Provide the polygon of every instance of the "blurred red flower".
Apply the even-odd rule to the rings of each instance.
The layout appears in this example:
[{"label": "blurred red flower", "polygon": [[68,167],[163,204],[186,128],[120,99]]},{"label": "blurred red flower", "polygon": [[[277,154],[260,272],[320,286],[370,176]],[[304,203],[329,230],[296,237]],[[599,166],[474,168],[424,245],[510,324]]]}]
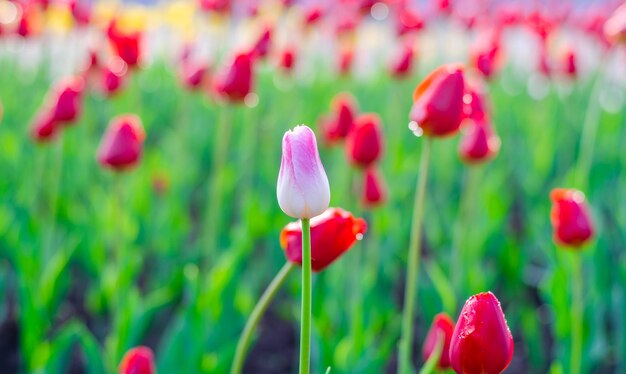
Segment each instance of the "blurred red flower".
[{"label": "blurred red flower", "polygon": [[392,61],[390,69],[391,73],[394,77],[399,78],[405,77],[411,74],[413,65],[414,55],[414,50],[412,44],[408,42],[404,43],[400,52]]},{"label": "blurred red flower", "polygon": [[387,197],[386,187],[382,178],[375,168],[369,168],[363,173],[364,179],[362,201],[363,205],[368,208],[373,208],[382,204],[386,201]]},{"label": "blurred red flower", "polygon": [[331,113],[329,118],[321,122],[320,126],[325,140],[329,145],[345,139],[348,135],[354,126],[354,123],[357,112],[356,100],[348,93],[340,93],[334,97],[331,106]]},{"label": "blurred red flower", "polygon": [[[337,259],[353,245],[367,231],[367,224],[363,219],[354,217],[351,213],[340,208],[329,208],[322,214],[311,219],[311,247],[312,267],[313,271],[318,272],[324,269]],[[282,247],[288,260],[301,266],[302,260],[302,231],[300,222],[296,221],[288,224],[281,232],[280,241]]]},{"label": "blurred red flower", "polygon": [[107,129],[104,135],[97,151],[97,159],[102,166],[118,171],[124,170],[132,167],[136,165],[140,159],[143,151],[143,144],[145,137],[145,133],[140,118],[135,115],[122,115],[112,120]]},{"label": "blurred red flower", "polygon": [[123,32],[118,26],[116,20],[112,20],[107,31],[107,36],[110,44],[115,54],[121,58],[127,64],[129,68],[133,68],[138,65],[141,57],[142,37],[142,33],[138,31],[132,32]]},{"label": "blurred red flower", "polygon": [[150,348],[143,346],[139,346],[129,350],[124,356],[119,366],[119,374],[155,374],[156,370],[154,360],[154,354]]},{"label": "blurred red flower", "polygon": [[251,91],[253,86],[253,59],[250,53],[238,53],[226,68],[216,77],[215,90],[221,96],[226,98],[231,101],[236,102],[242,101]]},{"label": "blurred red flower", "polygon": [[374,114],[364,114],[357,118],[352,129],[347,136],[345,145],[346,153],[349,162],[353,165],[364,168],[369,167],[379,159],[383,150],[383,138],[381,125],[381,121],[378,115]]},{"label": "blurred red flower", "polygon": [[626,3],[624,3],[616,9],[611,15],[604,25],[604,33],[607,38],[612,41],[618,43],[626,43]]},{"label": "blurred red flower", "polygon": [[550,197],[552,202],[551,216],[551,221],[553,228],[553,235],[555,242],[569,247],[578,248],[588,242],[594,234],[594,228],[588,208],[585,202],[585,197],[582,192],[574,189],[566,189],[558,188],[551,191]]},{"label": "blurred red flower", "polygon": [[60,81],[55,87],[49,97],[53,120],[59,124],[64,125],[68,125],[76,121],[82,110],[82,97],[85,85],[84,79],[81,77],[72,77]]},{"label": "blurred red flower", "polygon": [[422,357],[426,362],[434,352],[439,339],[441,339],[443,345],[440,357],[436,367],[440,370],[445,370],[450,368],[450,358],[449,354],[451,341],[455,325],[452,319],[445,313],[439,313],[434,318],[425,339],[422,351]]}]

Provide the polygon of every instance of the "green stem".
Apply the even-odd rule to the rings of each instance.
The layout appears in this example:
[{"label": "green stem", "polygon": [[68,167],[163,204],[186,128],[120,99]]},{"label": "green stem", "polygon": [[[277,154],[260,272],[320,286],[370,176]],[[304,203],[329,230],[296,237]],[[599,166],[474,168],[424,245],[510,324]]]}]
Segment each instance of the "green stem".
[{"label": "green stem", "polygon": [[411,357],[413,334],[413,310],[417,294],[420,259],[421,227],[424,208],[424,201],[427,181],[430,150],[430,139],[426,138],[423,146],[419,172],[420,174],[417,182],[411,230],[409,252],[407,266],[407,275],[404,298],[404,306],[402,322],[401,340],[399,350],[399,361],[398,372],[402,374],[406,374],[410,372],[411,368]]},{"label": "green stem", "polygon": [[437,369],[437,365],[443,352],[444,340],[444,336],[441,332],[437,332],[437,339],[436,344],[434,350],[424,365],[419,372],[419,374],[428,374],[433,373]]},{"label": "green stem", "polygon": [[220,215],[222,210],[222,204],[223,196],[221,196],[224,167],[226,163],[227,156],[230,139],[232,123],[232,114],[233,108],[229,106],[223,110],[218,123],[213,145],[213,150],[212,165],[210,173],[210,178],[209,195],[206,204],[207,219],[206,222],[206,236],[207,244],[205,248],[210,256],[216,254],[219,244]]},{"label": "green stem", "polygon": [[302,219],[302,296],[301,319],[300,361],[300,374],[308,374],[310,370],[310,354],[311,332],[311,306],[312,302],[311,281],[311,254],[310,231],[310,219]]},{"label": "green stem", "polygon": [[245,359],[251,336],[270,303],[278,290],[282,285],[289,274],[294,267],[293,263],[287,262],[281,269],[266,289],[259,300],[246,323],[245,327],[239,340],[237,346],[235,356],[230,373],[233,374],[238,374],[242,372]]},{"label": "green stem", "polygon": [[582,335],[584,308],[583,291],[583,282],[582,284],[583,275],[581,253],[573,253],[573,258],[571,280],[572,293],[571,328],[571,346],[570,373],[573,374],[581,374]]}]

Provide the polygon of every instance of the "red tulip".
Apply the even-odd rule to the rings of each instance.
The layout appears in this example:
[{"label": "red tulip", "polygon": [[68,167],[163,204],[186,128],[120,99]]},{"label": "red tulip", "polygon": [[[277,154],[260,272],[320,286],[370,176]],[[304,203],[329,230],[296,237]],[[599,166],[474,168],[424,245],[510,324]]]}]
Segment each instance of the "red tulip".
[{"label": "red tulip", "polygon": [[565,75],[570,78],[575,79],[577,75],[577,58],[575,53],[572,48],[568,48],[562,56],[562,70]]},{"label": "red tulip", "polygon": [[589,211],[585,201],[585,197],[583,193],[577,190],[556,188],[551,192],[550,197],[552,201],[551,220],[553,228],[553,236],[556,243],[570,247],[579,248],[590,240],[594,234],[594,230]]},{"label": "red tulip", "polygon": [[82,110],[82,96],[84,88],[84,80],[80,77],[71,77],[60,82],[56,85],[48,98],[46,105],[50,105],[51,112],[53,121],[60,125],[68,125],[76,121]]},{"label": "red tulip", "polygon": [[122,32],[117,25],[117,23],[114,19],[110,24],[107,33],[108,39],[113,49],[114,53],[122,59],[128,66],[130,68],[136,67],[138,64],[141,56],[142,38],[141,32]]},{"label": "red tulip", "polygon": [[364,175],[365,181],[364,180],[362,202],[365,207],[372,208],[382,204],[386,201],[387,197],[386,186],[385,188],[384,182],[375,168],[370,168],[365,171]]},{"label": "red tulip", "polygon": [[125,77],[128,69],[126,63],[121,58],[117,57],[110,61],[107,65],[102,68],[101,75],[101,88],[103,93],[108,97],[115,95],[123,86],[125,81]]},{"label": "red tulip", "polygon": [[88,1],[74,0],[69,0],[69,5],[72,16],[74,20],[77,24],[81,26],[85,26],[90,23],[92,10],[91,9]]},{"label": "red tulip", "polygon": [[352,48],[345,48],[347,49],[343,49],[340,53],[339,60],[339,74],[343,76],[348,75],[352,66],[354,55]]},{"label": "red tulip", "polygon": [[401,53],[392,61],[391,68],[391,72],[394,77],[399,78],[404,77],[411,74],[413,63],[414,51],[412,45],[408,43],[405,43],[402,48]]},{"label": "red tulip", "polygon": [[451,366],[456,373],[500,374],[509,366],[513,355],[514,347],[513,338],[509,329],[499,301],[490,291],[471,296],[466,302],[461,312],[452,336],[449,353]]},{"label": "red tulip", "polygon": [[486,118],[482,120],[476,120],[468,118],[463,123],[464,130],[462,139],[459,145],[459,152],[462,160],[469,164],[473,164],[483,162],[493,158],[499,152],[500,146],[500,139],[495,133],[491,125]]},{"label": "red tulip", "polygon": [[435,316],[425,339],[422,351],[422,357],[426,362],[434,352],[434,351],[440,338],[443,344],[440,357],[436,367],[440,370],[444,370],[450,368],[450,358],[449,354],[451,341],[455,325],[451,318],[445,313],[440,313]]},{"label": "red tulip", "polygon": [[291,72],[293,69],[295,64],[296,52],[294,46],[286,46],[281,52],[279,58],[279,66],[287,72]]},{"label": "red tulip", "polygon": [[150,348],[143,346],[139,346],[129,350],[124,356],[119,366],[119,374],[155,374],[156,370],[154,360],[154,354]]},{"label": "red tulip", "polygon": [[220,13],[228,13],[231,9],[231,0],[199,0],[199,3],[202,10]]},{"label": "red tulip", "polygon": [[471,65],[483,75],[487,79],[491,78],[502,66],[502,55],[500,45],[500,37],[498,31],[490,31],[478,37],[477,42],[470,49],[470,59]]},{"label": "red tulip", "polygon": [[123,115],[114,119],[109,125],[103,137],[97,152],[97,159],[102,166],[119,171],[127,169],[136,165],[141,157],[142,153],[145,134],[140,118],[135,115]]},{"label": "red tulip", "polygon": [[455,64],[448,64],[440,67],[431,73],[419,84],[414,93],[414,103],[410,115],[410,119],[416,122],[423,131],[425,135],[439,137],[450,135],[456,133],[459,129],[463,113],[464,80],[462,66]]},{"label": "red tulip", "polygon": [[361,116],[356,120],[353,128],[346,139],[346,152],[349,162],[356,166],[366,168],[370,166],[380,158],[383,149],[382,138],[382,131],[379,117],[375,114],[366,114]]},{"label": "red tulip", "polygon": [[357,114],[357,109],[355,100],[349,93],[339,93],[333,100],[331,107],[332,111],[331,118],[321,125],[325,141],[330,144],[337,142],[346,138],[354,126],[355,118]]},{"label": "red tulip", "polygon": [[[329,208],[322,214],[311,219],[311,246],[312,268],[316,273],[327,267],[351,247],[367,231],[367,224],[363,219],[354,217],[351,213],[340,208]],[[285,254],[288,260],[301,266],[302,260],[302,232],[300,223],[296,221],[288,224],[282,231],[280,237],[281,247],[285,250]]]},{"label": "red tulip", "polygon": [[241,53],[236,55],[226,70],[221,73],[216,79],[216,84],[215,89],[218,94],[234,102],[242,101],[251,91],[253,86],[253,60],[251,54],[247,53]]},{"label": "red tulip", "polygon": [[604,25],[604,33],[607,39],[617,43],[626,43],[626,3],[624,3],[615,10],[611,15]]},{"label": "red tulip", "polygon": [[262,31],[259,37],[252,50],[252,52],[256,57],[260,58],[264,58],[269,53],[271,46],[272,29],[268,26],[265,26]]},{"label": "red tulip", "polygon": [[37,142],[43,143],[51,140],[57,135],[59,128],[57,124],[54,120],[53,115],[48,108],[43,108],[43,110],[40,110],[36,115],[31,125],[30,132],[32,138]]},{"label": "red tulip", "polygon": [[399,35],[403,35],[416,32],[422,30],[424,27],[424,21],[418,14],[407,7],[402,7],[399,11],[397,28],[397,32]]},{"label": "red tulip", "polygon": [[465,118],[470,118],[477,121],[482,121],[487,115],[488,109],[487,104],[484,97],[484,89],[481,85],[471,84],[473,85],[468,84],[466,88],[466,93],[464,97],[464,102],[463,113]]},{"label": "red tulip", "polygon": [[185,87],[191,91],[193,91],[201,88],[206,80],[208,75],[208,66],[203,63],[198,63],[187,61],[182,64],[180,75],[181,75],[181,79]]},{"label": "red tulip", "polygon": [[323,15],[323,13],[322,8],[318,5],[313,5],[309,6],[305,11],[304,16],[304,21],[305,25],[309,27],[314,25],[318,23],[321,19]]}]

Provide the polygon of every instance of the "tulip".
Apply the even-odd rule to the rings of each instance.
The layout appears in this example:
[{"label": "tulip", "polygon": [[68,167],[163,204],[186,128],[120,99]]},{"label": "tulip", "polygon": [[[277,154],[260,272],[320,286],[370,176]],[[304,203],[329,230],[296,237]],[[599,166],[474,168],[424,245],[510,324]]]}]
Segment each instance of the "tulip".
[{"label": "tulip", "polygon": [[182,63],[181,74],[181,79],[185,87],[191,91],[201,88],[206,80],[208,71],[208,65],[201,63],[195,63],[189,61]]},{"label": "tulip", "polygon": [[590,240],[594,234],[594,230],[589,211],[585,201],[585,197],[583,193],[577,190],[556,188],[551,192],[550,197],[552,201],[551,220],[553,228],[553,235],[555,242],[573,248],[579,248]]},{"label": "tulip", "polygon": [[321,128],[323,132],[325,141],[330,144],[337,142],[346,138],[354,126],[354,123],[357,111],[356,102],[354,98],[348,93],[341,93],[334,97],[331,106],[333,114],[331,118],[321,124]]},{"label": "tulip", "polygon": [[250,53],[241,53],[236,55],[225,71],[216,77],[216,82],[215,89],[218,94],[234,102],[242,101],[251,91],[253,86],[253,61]]},{"label": "tulip", "polygon": [[450,362],[453,369],[456,373],[479,374],[500,374],[507,368],[511,361],[514,349],[514,342],[499,301],[490,291],[471,296],[466,302],[461,312],[452,336],[449,353]]},{"label": "tulip", "polygon": [[252,50],[252,52],[256,57],[260,58],[264,58],[270,52],[271,44],[272,30],[270,26],[265,26],[262,31],[259,37]]},{"label": "tulip", "polygon": [[119,366],[119,374],[155,374],[156,370],[154,360],[154,354],[150,348],[143,346],[139,346],[129,350],[124,356]]},{"label": "tulip", "polygon": [[287,72],[291,72],[293,69],[295,64],[296,54],[295,48],[292,46],[286,46],[281,52],[279,58],[279,66]]},{"label": "tulip", "polygon": [[550,61],[550,59],[548,51],[547,46],[546,46],[542,44],[541,49],[540,47],[538,66],[538,70],[540,74],[546,77],[550,77],[552,74],[552,69]]},{"label": "tulip", "polygon": [[624,3],[615,10],[611,15],[609,19],[605,22],[603,30],[605,35],[607,39],[617,43],[626,43],[626,3]]},{"label": "tulip", "polygon": [[491,78],[501,68],[502,62],[502,55],[500,46],[499,31],[489,31],[489,32],[479,36],[477,43],[470,48],[470,59],[471,65],[487,79]]},{"label": "tulip", "polygon": [[308,27],[310,27],[316,24],[320,21],[323,16],[323,12],[322,8],[318,5],[313,5],[309,6],[305,11],[304,16],[304,24]]},{"label": "tulip", "polygon": [[577,58],[575,53],[573,49],[569,48],[565,51],[562,57],[562,71],[566,76],[570,78],[575,79],[577,75]]},{"label": "tulip", "polygon": [[486,120],[478,121],[472,119],[468,119],[463,122],[464,131],[462,139],[459,145],[459,153],[463,161],[469,164],[473,164],[486,161],[494,157],[498,152],[500,148],[500,139],[495,133],[490,123]]},{"label": "tulip", "polygon": [[126,170],[136,165],[141,158],[145,133],[140,118],[134,115],[122,115],[112,120],[107,129],[98,148],[97,155],[97,159],[102,166],[118,171]]},{"label": "tulip", "polygon": [[121,58],[127,64],[129,68],[133,68],[137,66],[141,57],[142,37],[141,32],[122,32],[117,25],[117,21],[112,20],[107,31],[107,36],[110,44],[115,54]]},{"label": "tulip", "polygon": [[88,1],[74,0],[69,0],[69,3],[68,3],[72,17],[77,24],[81,26],[89,25],[92,15],[92,11]]},{"label": "tulip", "polygon": [[37,142],[43,143],[51,140],[57,135],[59,128],[57,124],[54,120],[53,114],[48,110],[44,108],[44,110],[40,110],[36,115],[31,125],[30,132],[32,138]]},{"label": "tulip", "polygon": [[392,75],[397,78],[401,78],[411,74],[413,63],[414,52],[413,48],[409,43],[405,43],[402,48],[401,53],[392,61],[390,70]]},{"label": "tulip", "polygon": [[449,64],[440,67],[428,75],[416,89],[414,93],[414,103],[410,115],[410,119],[416,122],[426,136],[441,137],[453,134],[457,132],[461,123],[463,111],[464,82],[463,71],[461,65]]},{"label": "tulip", "polygon": [[484,89],[479,85],[468,85],[464,99],[464,107],[463,109],[464,117],[479,121],[483,120],[487,115],[488,108],[486,102],[484,98]]},{"label": "tulip", "polygon": [[83,79],[79,77],[74,77],[62,81],[56,86],[51,97],[52,113],[54,121],[63,125],[68,125],[74,122],[78,117],[82,110],[82,96],[85,84]]},{"label": "tulip", "polygon": [[424,20],[416,13],[407,7],[402,7],[399,12],[397,28],[397,32],[400,36],[411,33],[414,33],[424,28]]},{"label": "tulip", "polygon": [[301,125],[285,133],[282,144],[282,154],[281,165],[277,185],[277,196],[280,207],[290,217],[308,219],[321,214],[328,208],[330,197],[329,183],[319,156],[315,135],[309,127]]},{"label": "tulip", "polygon": [[370,168],[365,171],[364,176],[365,182],[364,180],[362,201],[364,206],[370,208],[380,205],[386,201],[387,195],[385,186],[383,181],[378,172],[374,168]]},{"label": "tulip", "polygon": [[125,81],[125,77],[128,69],[126,63],[121,58],[117,57],[110,61],[107,65],[102,68],[101,73],[101,89],[104,94],[109,97],[117,93],[123,86]]},{"label": "tulip", "polygon": [[[340,257],[344,253],[349,250],[356,241],[361,239],[367,228],[366,222],[360,218],[356,218],[349,212],[340,208],[329,208],[323,214],[311,219],[311,246],[312,270],[319,273]],[[289,262],[302,266],[302,229],[299,222],[291,222],[284,227],[280,236],[280,243]]]},{"label": "tulip", "polygon": [[382,138],[382,131],[380,123],[380,118],[374,114],[366,114],[361,116],[356,120],[353,128],[346,140],[346,152],[349,162],[356,166],[366,168],[370,166],[379,159],[383,149]]},{"label": "tulip", "polygon": [[425,362],[429,359],[436,349],[439,339],[441,339],[442,346],[439,359],[437,363],[437,368],[440,370],[445,370],[450,368],[450,356],[449,358],[450,345],[454,329],[454,323],[450,317],[445,313],[440,313],[435,316],[425,339],[422,351],[422,356]]},{"label": "tulip", "polygon": [[231,9],[231,0],[199,0],[199,3],[202,10],[220,13],[228,13]]},{"label": "tulip", "polygon": [[343,49],[340,53],[339,60],[339,74],[342,76],[349,74],[353,62],[354,54],[352,48],[345,48],[347,49]]}]

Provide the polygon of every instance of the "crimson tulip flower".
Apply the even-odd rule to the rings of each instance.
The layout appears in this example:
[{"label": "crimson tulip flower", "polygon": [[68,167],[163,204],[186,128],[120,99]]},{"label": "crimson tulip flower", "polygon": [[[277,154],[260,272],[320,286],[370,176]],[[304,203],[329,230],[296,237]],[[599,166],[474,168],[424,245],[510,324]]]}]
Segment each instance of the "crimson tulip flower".
[{"label": "crimson tulip flower", "polygon": [[126,64],[120,57],[115,57],[101,69],[101,88],[103,93],[108,97],[115,95],[123,87],[128,69]]},{"label": "crimson tulip flower", "polygon": [[312,4],[305,10],[303,20],[304,18],[304,24],[308,27],[314,26],[316,24],[321,20],[324,14],[323,10],[320,6],[316,4]]},{"label": "crimson tulip flower", "polygon": [[422,129],[424,134],[428,136],[439,137],[451,135],[457,132],[463,118],[464,74],[461,66],[457,64],[448,64],[440,67],[429,74],[417,87],[414,93],[414,103],[410,115],[410,119],[415,122]]},{"label": "crimson tulip flower", "polygon": [[399,11],[397,23],[397,32],[400,36],[412,33],[416,33],[424,28],[424,21],[422,17],[417,13],[405,6],[400,9]]},{"label": "crimson tulip flower", "polygon": [[107,129],[98,148],[97,155],[97,159],[102,166],[118,171],[126,170],[136,165],[140,159],[143,151],[143,144],[145,137],[145,133],[140,118],[135,115],[122,115],[112,120]]},{"label": "crimson tulip flower", "polygon": [[582,192],[574,189],[566,189],[558,188],[551,191],[550,197],[552,201],[551,220],[554,240],[558,243],[573,248],[579,248],[590,240],[594,234],[594,229],[589,210],[585,202],[585,197]]},{"label": "crimson tulip flower", "polygon": [[382,130],[379,117],[375,114],[365,114],[356,119],[354,126],[346,139],[346,152],[349,162],[356,166],[366,168],[370,166],[380,158],[383,150]]},{"label": "crimson tulip flower", "polygon": [[[340,208],[329,208],[322,214],[311,219],[311,246],[312,270],[318,272],[324,269],[346,252],[367,231],[367,224],[363,219],[354,217],[351,213]],[[280,236],[281,247],[285,250],[286,257],[291,262],[302,266],[302,230],[299,222],[291,222],[283,229]]]},{"label": "crimson tulip flower", "polygon": [[626,3],[624,3],[615,10],[611,15],[604,25],[604,33],[607,39],[617,43],[626,43]]},{"label": "crimson tulip flower", "polygon": [[139,346],[129,350],[124,356],[119,366],[119,374],[156,374],[156,369],[154,361],[154,355],[152,351],[149,347]]},{"label": "crimson tulip flower", "polygon": [[569,46],[565,51],[562,56],[561,71],[562,69],[563,74],[572,79],[576,79],[578,71],[577,66],[577,56],[574,50]]},{"label": "crimson tulip flower", "polygon": [[349,74],[351,69],[354,57],[354,52],[352,48],[345,48],[340,51],[338,69],[339,67],[339,73],[341,76],[345,76]]},{"label": "crimson tulip flower", "polygon": [[296,50],[293,46],[289,45],[284,48],[280,53],[278,63],[280,67],[288,73],[292,71],[295,65],[296,54]]},{"label": "crimson tulip flower", "polygon": [[322,121],[321,127],[325,141],[330,144],[346,139],[346,138],[354,126],[354,123],[357,112],[356,100],[348,93],[341,93],[334,97],[331,106],[331,117],[325,121]]},{"label": "crimson tulip flower", "polygon": [[492,30],[480,35],[476,42],[470,49],[470,59],[471,65],[487,79],[491,78],[495,74],[499,71],[502,65],[502,54],[500,44],[501,45],[499,31]]},{"label": "crimson tulip flower", "polygon": [[368,208],[372,208],[383,204],[387,198],[386,188],[383,180],[378,172],[375,168],[368,168],[364,174],[364,179],[362,199],[363,205]]},{"label": "crimson tulip flower", "polygon": [[252,53],[256,56],[254,57],[262,58],[266,57],[270,51],[271,46],[272,34],[272,28],[266,25],[263,28],[259,37],[252,50]]},{"label": "crimson tulip flower", "polygon": [[450,344],[449,354],[451,366],[457,374],[498,374],[503,372],[511,362],[514,350],[514,342],[499,301],[492,292],[485,292],[470,297],[465,303],[455,327]]},{"label": "crimson tulip flower", "polygon": [[69,0],[68,4],[69,6],[72,17],[76,23],[81,26],[89,25],[92,15],[92,9],[91,9],[88,1],[74,0]]},{"label": "crimson tulip flower", "polygon": [[413,46],[409,43],[405,43],[402,47],[400,54],[392,61],[390,69],[393,76],[397,78],[401,78],[411,74],[413,65],[414,53]]},{"label": "crimson tulip flower", "polygon": [[31,125],[30,130],[30,134],[33,139],[37,142],[42,143],[52,140],[57,134],[60,128],[55,121],[52,112],[47,108],[43,108],[43,110],[40,110],[35,116]]},{"label": "crimson tulip flower", "polygon": [[434,352],[440,338],[442,343],[441,353],[436,367],[440,370],[445,370],[450,368],[450,358],[449,354],[451,341],[455,326],[453,320],[445,313],[439,313],[434,318],[425,339],[422,351],[422,356],[425,362],[429,359]]},{"label": "crimson tulip flower", "polygon": [[251,92],[253,85],[253,59],[251,53],[238,53],[224,71],[216,77],[215,91],[221,96],[233,102],[240,102]]},{"label": "crimson tulip flower", "polygon": [[495,133],[490,122],[486,119],[479,121],[467,118],[463,123],[464,131],[463,136],[459,145],[459,153],[463,161],[469,164],[475,164],[489,160],[499,153],[500,145],[500,139]]},{"label": "crimson tulip flower", "polygon": [[199,0],[199,4],[201,9],[205,11],[220,13],[226,13],[230,12],[231,8],[231,0]]},{"label": "crimson tulip flower", "polygon": [[132,32],[124,32],[118,27],[116,19],[111,22],[107,31],[107,36],[110,44],[115,54],[121,58],[131,69],[138,66],[141,56],[142,45],[143,43],[142,33],[138,31]]},{"label": "crimson tulip flower", "polygon": [[84,79],[81,77],[72,77],[61,81],[57,85],[49,98],[54,121],[62,125],[68,125],[76,121],[82,110],[82,97],[85,85]]},{"label": "crimson tulip flower", "polygon": [[193,62],[188,60],[188,61],[182,63],[181,68],[180,76],[184,86],[189,90],[192,91],[202,88],[208,77],[208,73],[209,69],[207,64],[203,63]]}]

